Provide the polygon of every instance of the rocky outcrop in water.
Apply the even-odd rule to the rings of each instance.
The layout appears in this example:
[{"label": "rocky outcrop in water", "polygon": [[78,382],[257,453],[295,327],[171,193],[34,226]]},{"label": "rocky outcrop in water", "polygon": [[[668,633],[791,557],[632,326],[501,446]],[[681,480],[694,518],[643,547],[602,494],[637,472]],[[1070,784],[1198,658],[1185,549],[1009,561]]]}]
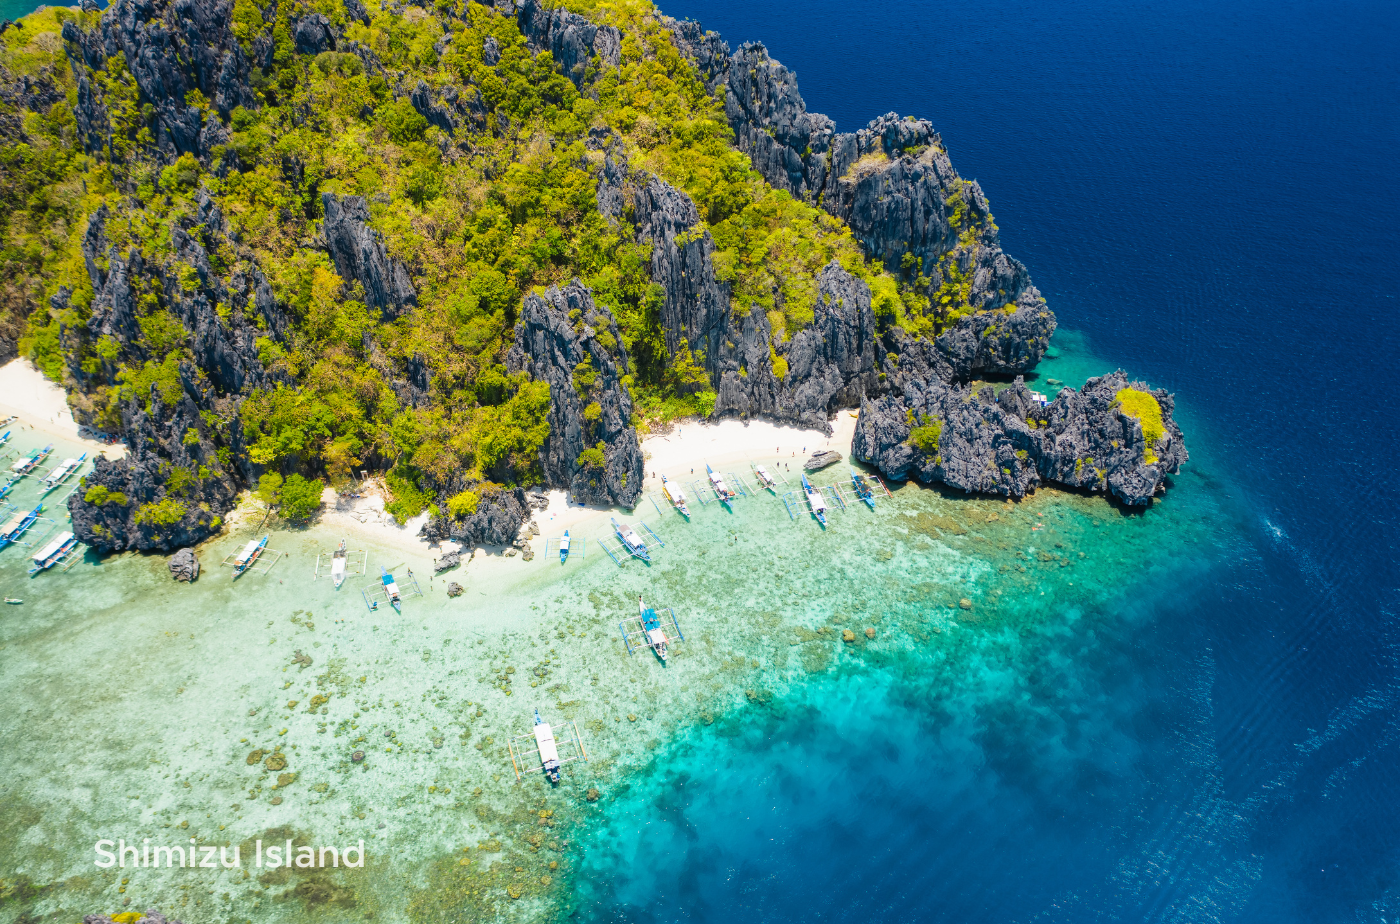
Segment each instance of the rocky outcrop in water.
[{"label": "rocky outcrop in water", "polygon": [[438,558],[434,559],[433,568],[435,574],[457,567],[460,563],[461,559],[461,553],[457,550],[453,550]]},{"label": "rocky outcrop in water", "polygon": [[192,549],[186,548],[177,552],[171,558],[168,565],[173,579],[177,581],[189,583],[194,581],[199,577],[200,567],[198,559]]},{"label": "rocky outcrop in water", "polygon": [[364,290],[365,305],[379,310],[384,320],[392,320],[416,303],[416,294],[406,266],[390,258],[380,235],[369,226],[370,215],[364,199],[358,196],[339,196],[328,192],[321,195],[325,218],[321,229],[326,248],[336,267],[337,272],[347,284],[358,283]]},{"label": "rocky outcrop in water", "polygon": [[843,457],[841,453],[830,450],[822,450],[814,453],[806,460],[803,466],[806,471],[815,472],[840,462]]},{"label": "rocky outcrop in water", "polygon": [[549,433],[539,458],[549,484],[567,485],[576,502],[634,506],[640,495],[644,472],[636,431],[631,425],[632,401],[620,380],[627,372],[627,359],[616,322],[607,308],[597,305],[588,289],[576,280],[563,288],[551,287],[543,296],[532,294],[525,298],[506,366],[513,372],[526,371],[534,381],[547,382],[550,389]]},{"label": "rocky outcrop in water", "polygon": [[[942,482],[963,491],[1021,497],[1046,482],[1108,493],[1129,506],[1143,506],[1164,489],[1165,475],[1177,473],[1188,457],[1181,432],[1172,416],[1174,405],[1170,393],[1133,382],[1122,371],[1089,380],[1081,390],[1065,389],[1043,408],[1020,379],[997,395],[989,384],[976,390],[929,379],[907,383],[902,392],[863,401],[852,448],[857,459],[874,464],[891,478]],[[1118,394],[1127,388],[1150,393],[1161,408],[1164,434],[1151,446],[1146,445],[1142,422],[1124,411]],[[927,443],[921,448],[910,433],[919,426]]]}]

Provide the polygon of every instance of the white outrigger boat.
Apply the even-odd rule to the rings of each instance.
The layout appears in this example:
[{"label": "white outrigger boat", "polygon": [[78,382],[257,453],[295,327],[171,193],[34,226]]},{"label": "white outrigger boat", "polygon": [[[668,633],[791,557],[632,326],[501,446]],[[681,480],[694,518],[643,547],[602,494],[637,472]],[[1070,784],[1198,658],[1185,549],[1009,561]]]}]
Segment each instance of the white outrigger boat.
[{"label": "white outrigger boat", "polygon": [[536,707],[534,711],[534,724],[531,732],[509,739],[508,748],[517,780],[528,770],[527,757],[532,753],[537,756],[542,770],[551,783],[559,783],[561,765],[578,760],[587,760],[586,752],[581,742],[575,722],[565,722],[559,727],[563,737],[556,738],[553,727],[545,722]]},{"label": "white outrigger boat", "polygon": [[66,459],[43,479],[43,493],[47,494],[64,484],[69,478],[79,470],[86,458],[86,452],[78,457]]},{"label": "white outrigger boat", "polygon": [[342,539],[337,549],[333,552],[331,564],[331,576],[335,590],[340,588],[346,578],[347,570],[347,560],[348,554],[345,540]]},{"label": "white outrigger boat", "polygon": [[251,540],[238,554],[233,561],[233,578],[235,579],[246,571],[254,564],[265,549],[269,540],[270,536],[266,535],[259,540]]},{"label": "white outrigger boat", "polygon": [[65,559],[76,547],[78,543],[75,535],[71,532],[64,532],[44,547],[32,557],[33,566],[29,569],[28,574],[32,576],[57,564]]},{"label": "white outrigger boat", "polygon": [[615,519],[610,520],[618,539],[629,554],[646,562],[650,562],[649,552],[646,544],[637,532],[628,524],[621,524]]},{"label": "white outrigger boat", "polygon": [[662,490],[675,509],[688,518],[690,513],[684,492],[680,487],[673,483],[663,474],[662,479]]},{"label": "white outrigger boat", "polygon": [[726,486],[721,474],[714,471],[707,463],[706,467],[710,483],[721,501],[725,503],[731,503],[736,494]]},{"label": "white outrigger boat", "polygon": [[812,486],[806,475],[802,475],[802,486],[812,514],[824,528],[827,524],[826,517],[826,503],[820,492]]},{"label": "white outrigger boat", "polygon": [[769,473],[763,465],[753,463],[752,467],[756,477],[763,486],[768,489],[776,492],[777,483],[773,476]]},{"label": "white outrigger boat", "polygon": [[29,455],[15,463],[11,468],[12,476],[12,482],[20,480],[31,473],[53,452],[55,446],[51,444],[43,448],[31,451]]},{"label": "white outrigger boat", "polygon": [[40,503],[31,511],[18,513],[9,521],[0,527],[0,549],[17,542],[28,529],[38,520],[44,509],[44,505]]}]

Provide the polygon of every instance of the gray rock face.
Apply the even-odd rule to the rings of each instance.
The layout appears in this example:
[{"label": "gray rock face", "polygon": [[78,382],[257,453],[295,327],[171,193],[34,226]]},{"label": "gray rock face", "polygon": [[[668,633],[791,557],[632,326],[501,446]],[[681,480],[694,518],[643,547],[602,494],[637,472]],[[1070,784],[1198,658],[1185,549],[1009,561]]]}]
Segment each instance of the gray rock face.
[{"label": "gray rock face", "polygon": [[711,91],[723,92],[727,116],[738,143],[769,184],[826,210],[846,222],[868,255],[898,270],[906,254],[913,254],[935,290],[945,282],[967,282],[965,308],[980,312],[1011,305],[1033,309],[1027,319],[1049,317],[1033,337],[1027,331],[1017,344],[968,345],[966,341],[991,325],[961,321],[949,347],[972,360],[957,367],[959,374],[1025,372],[1043,355],[1043,347],[1031,348],[1053,330],[1053,319],[1023,265],[1002,252],[985,195],[976,181],[961,180],[931,123],[888,113],[853,133],[837,133],[831,119],[807,111],[793,74],[769,55],[762,44],[748,42],[732,54],[717,34],[702,32],[697,23],[665,20],[679,49],[693,62]]},{"label": "gray rock face", "polygon": [[843,457],[839,452],[828,450],[822,450],[814,453],[804,464],[804,469],[809,472],[815,472],[842,461]]},{"label": "gray rock face", "polygon": [[577,86],[581,88],[589,61],[596,55],[604,65],[615,67],[620,63],[621,33],[613,26],[599,26],[586,18],[560,7],[542,4],[536,0],[526,0],[518,8],[517,23],[531,50],[536,52],[548,50],[564,74]]},{"label": "gray rock face", "polygon": [[169,562],[169,569],[174,580],[188,583],[194,581],[198,578],[200,570],[199,562],[192,549],[186,548],[176,552]]},{"label": "gray rock face", "polygon": [[[1171,415],[1175,405],[1169,393],[1133,382],[1122,371],[1089,380],[1080,392],[1065,388],[1046,408],[1039,407],[1021,379],[997,396],[989,385],[972,394],[971,389],[931,379],[908,383],[901,393],[863,401],[852,448],[857,459],[875,464],[890,478],[941,482],[969,492],[1021,497],[1046,481],[1110,494],[1129,506],[1143,506],[1164,489],[1164,476],[1176,473],[1188,457],[1181,432]],[[1162,410],[1164,433],[1153,447],[1146,446],[1140,421],[1124,413],[1116,397],[1125,387],[1152,393]],[[933,452],[909,444],[912,426],[939,421],[942,434]],[[1149,449],[1156,459],[1147,463]]]},{"label": "gray rock face", "polygon": [[91,152],[106,146],[106,109],[95,94],[82,66],[105,71],[107,60],[121,51],[141,93],[141,102],[152,105],[152,135],[159,150],[170,159],[187,152],[206,158],[213,145],[223,142],[222,127],[216,119],[206,124],[199,108],[184,103],[188,91],[200,89],[225,121],[236,106],[256,107],[259,101],[248,80],[252,66],[231,32],[231,0],[116,0],[103,13],[98,28],[86,33],[72,19],[64,23],[63,38],[76,53],[70,58],[79,87],[77,119],[87,149]]},{"label": "gray rock face", "polygon": [[325,216],[322,227],[326,248],[334,262],[338,273],[347,284],[357,282],[364,288],[366,306],[378,309],[386,320],[391,320],[416,303],[416,294],[407,269],[399,262],[390,258],[378,233],[369,227],[369,214],[364,198],[356,196],[340,197],[328,192],[321,195]]},{"label": "gray rock face", "polygon": [[[526,296],[506,364],[512,372],[527,371],[532,379],[550,384],[549,435],[541,451],[541,463],[549,483],[566,485],[577,502],[634,506],[640,495],[644,472],[636,431],[630,424],[633,403],[619,380],[627,371],[627,361],[615,320],[607,309],[595,304],[591,292],[576,280],[564,288],[552,287],[542,296]],[[582,453],[602,442],[605,465],[600,469],[584,462]]]},{"label": "gray rock face", "polygon": [[440,541],[450,539],[467,548],[483,545],[506,545],[512,542],[520,527],[530,516],[524,489],[515,488],[494,493],[484,493],[480,498],[477,512],[459,520],[444,517],[430,520],[419,533],[427,539]]},{"label": "gray rock face", "polygon": [[455,582],[449,582],[446,591],[449,598],[454,598],[460,596],[464,592],[464,588],[459,584]]},{"label": "gray rock face", "polygon": [[439,573],[456,567],[460,564],[461,554],[459,550],[453,550],[434,560],[433,567],[434,573]]}]

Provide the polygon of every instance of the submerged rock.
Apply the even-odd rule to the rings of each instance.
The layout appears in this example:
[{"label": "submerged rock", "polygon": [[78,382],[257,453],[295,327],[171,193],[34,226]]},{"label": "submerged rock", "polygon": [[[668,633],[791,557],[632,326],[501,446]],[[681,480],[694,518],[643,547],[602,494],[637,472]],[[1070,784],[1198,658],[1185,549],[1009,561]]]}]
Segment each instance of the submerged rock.
[{"label": "submerged rock", "polygon": [[192,549],[187,548],[179,551],[169,560],[169,569],[174,580],[185,582],[192,582],[197,579],[200,571],[199,562]]},{"label": "submerged rock", "polygon": [[831,450],[822,450],[814,453],[804,464],[804,469],[809,472],[817,471],[842,461],[843,457],[841,453]]},{"label": "submerged rock", "polygon": [[449,582],[446,592],[450,599],[461,595],[464,591],[464,588],[459,584],[455,582]]}]

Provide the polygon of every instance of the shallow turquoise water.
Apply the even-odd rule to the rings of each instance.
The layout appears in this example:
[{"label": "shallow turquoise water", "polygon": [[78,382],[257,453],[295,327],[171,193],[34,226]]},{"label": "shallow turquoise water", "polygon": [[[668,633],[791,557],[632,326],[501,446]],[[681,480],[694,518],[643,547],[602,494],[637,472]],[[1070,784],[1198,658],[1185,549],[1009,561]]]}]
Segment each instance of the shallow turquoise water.
[{"label": "shallow turquoise water", "polygon": [[[267,573],[233,580],[217,563],[254,534],[248,525],[201,548],[204,575],[191,587],[170,581],[163,556],[121,555],[28,580],[15,553],[0,554],[0,586],[22,589],[25,605],[7,608],[0,623],[0,733],[11,746],[0,757],[7,816],[0,826],[0,871],[25,900],[1,904],[6,916],[158,906],[193,916],[300,921],[310,908],[327,919],[468,920],[499,913],[528,919],[567,906],[586,917],[654,897],[714,831],[695,821],[759,812],[769,785],[802,793],[812,805],[841,799],[842,762],[855,754],[888,767],[891,792],[915,786],[919,812],[939,813],[939,793],[965,793],[993,763],[1050,792],[1055,779],[1092,773],[1105,752],[1128,748],[1119,713],[1095,679],[1116,656],[1100,635],[1123,639],[1158,617],[1134,589],[1206,572],[1227,543],[1212,493],[1188,474],[1167,499],[1144,514],[1125,515],[1100,499],[1045,491],[1020,504],[956,497],[908,484],[876,505],[835,512],[826,531],[770,493],[697,508],[690,523],[646,503],[637,511],[666,540],[652,564],[613,565],[593,539],[584,561],[516,560],[478,580],[471,564],[451,574],[468,592],[449,601],[444,578],[429,581],[430,557],[369,546],[369,570],[414,568],[427,595],[407,600],[404,615],[366,612],[354,577],[338,592],[311,577],[316,554],[340,539],[325,528],[274,531],[270,546],[288,554]],[[319,871],[95,869],[93,843],[104,838],[179,845],[191,838],[253,852],[255,840],[341,845],[366,839],[366,869]],[[552,721],[575,720],[590,760],[569,765],[557,790],[535,773],[516,783],[504,741],[527,730],[536,706]],[[640,595],[677,611],[686,639],[664,667],[646,652],[627,656],[617,627]],[[928,755],[889,730],[904,723],[939,744],[939,786],[929,786]],[[682,778],[707,780],[700,805],[667,811]],[[845,792],[856,827],[869,795]],[[788,841],[811,838],[799,817],[783,828]],[[820,772],[796,772],[784,755],[796,754]],[[844,482],[848,467],[835,466],[818,483]],[[780,842],[765,823],[746,833]],[[275,752],[287,766],[265,768]]]}]

